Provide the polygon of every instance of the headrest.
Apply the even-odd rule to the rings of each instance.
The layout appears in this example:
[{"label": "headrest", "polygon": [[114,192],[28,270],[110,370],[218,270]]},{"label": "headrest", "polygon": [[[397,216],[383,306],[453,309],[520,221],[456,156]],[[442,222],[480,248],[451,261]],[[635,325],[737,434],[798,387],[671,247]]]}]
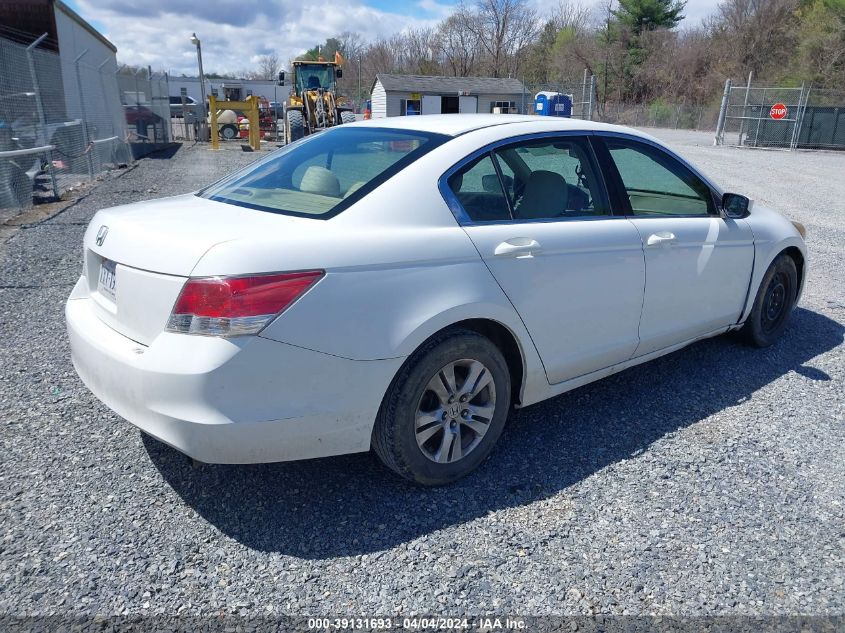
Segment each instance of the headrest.
[{"label": "headrest", "polygon": [[340,188],[338,179],[331,171],[323,167],[311,165],[307,168],[304,173],[299,187],[301,191],[328,196],[339,197],[340,193]]}]

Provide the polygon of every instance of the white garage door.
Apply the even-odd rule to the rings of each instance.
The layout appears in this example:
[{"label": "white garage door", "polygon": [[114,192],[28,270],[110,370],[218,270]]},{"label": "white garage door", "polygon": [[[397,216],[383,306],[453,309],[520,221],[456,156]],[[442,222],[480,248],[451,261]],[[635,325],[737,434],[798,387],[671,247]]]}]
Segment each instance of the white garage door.
[{"label": "white garage door", "polygon": [[477,113],[477,96],[459,96],[459,113]]},{"label": "white garage door", "polygon": [[441,97],[438,95],[422,95],[422,114],[441,114]]}]

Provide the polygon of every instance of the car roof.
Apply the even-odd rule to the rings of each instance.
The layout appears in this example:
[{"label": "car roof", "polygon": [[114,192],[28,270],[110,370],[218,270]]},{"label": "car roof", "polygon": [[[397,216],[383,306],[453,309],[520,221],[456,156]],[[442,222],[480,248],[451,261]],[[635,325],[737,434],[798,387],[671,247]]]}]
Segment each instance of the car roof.
[{"label": "car roof", "polygon": [[598,122],[561,117],[548,117],[532,115],[498,114],[441,114],[439,115],[424,115],[378,118],[355,123],[356,126],[402,129],[456,136],[481,129],[496,126],[516,126],[528,124],[542,124],[548,126],[549,131],[616,131],[648,138],[645,134],[631,128]]}]

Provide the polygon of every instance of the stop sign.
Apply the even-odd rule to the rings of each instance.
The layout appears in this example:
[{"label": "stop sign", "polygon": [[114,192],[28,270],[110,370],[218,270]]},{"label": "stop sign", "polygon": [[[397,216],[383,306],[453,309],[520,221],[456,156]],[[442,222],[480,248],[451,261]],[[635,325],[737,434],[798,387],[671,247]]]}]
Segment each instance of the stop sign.
[{"label": "stop sign", "polygon": [[788,110],[785,104],[778,102],[772,106],[769,113],[771,118],[776,120],[780,120],[785,118],[788,114]]}]

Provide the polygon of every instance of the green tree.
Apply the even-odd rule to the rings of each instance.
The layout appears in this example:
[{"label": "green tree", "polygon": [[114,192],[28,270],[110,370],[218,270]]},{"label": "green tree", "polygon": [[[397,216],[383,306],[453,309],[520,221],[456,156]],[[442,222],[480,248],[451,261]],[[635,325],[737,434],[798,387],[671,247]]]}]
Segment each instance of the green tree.
[{"label": "green tree", "polygon": [[336,52],[341,50],[342,44],[338,38],[330,37],[324,43],[307,50],[305,53],[297,57],[298,60],[309,61],[316,61],[322,56],[326,61],[333,61]]},{"label": "green tree", "polygon": [[685,0],[619,0],[619,8],[614,10],[613,13],[621,24],[628,27],[634,35],[638,36],[644,32],[660,28],[674,28],[684,18],[682,12],[686,4]]},{"label": "green tree", "polygon": [[830,88],[845,88],[845,0],[807,0],[797,13],[799,18],[797,68],[798,74],[803,78],[809,78],[817,87]]}]

